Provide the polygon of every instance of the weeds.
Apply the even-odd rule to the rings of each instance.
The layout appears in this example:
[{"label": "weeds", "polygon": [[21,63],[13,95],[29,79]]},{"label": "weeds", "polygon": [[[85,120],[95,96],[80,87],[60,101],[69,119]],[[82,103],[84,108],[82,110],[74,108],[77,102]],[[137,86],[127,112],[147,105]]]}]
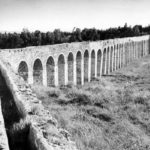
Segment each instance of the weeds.
[{"label": "weeds", "polygon": [[[121,73],[114,73],[114,75],[108,76],[98,81],[94,81],[90,83],[86,83],[82,88],[79,86],[75,87],[71,85],[69,85],[61,89],[59,96],[54,96],[54,101],[49,100],[45,104],[45,100],[43,100],[45,106],[50,110],[53,115],[58,121],[59,125],[67,130],[71,133],[73,139],[76,143],[79,150],[150,150],[150,106],[149,97],[150,99],[149,85],[150,75],[146,73],[148,72],[146,66],[141,69],[138,68],[139,64],[135,63],[134,69],[130,68],[127,70],[124,69]],[[48,96],[48,91],[46,97],[53,98]],[[150,63],[150,59],[147,59],[149,63]]]},{"label": "weeds", "polygon": [[31,114],[34,115],[39,115],[41,112],[41,107],[38,105],[34,105],[31,109]]}]

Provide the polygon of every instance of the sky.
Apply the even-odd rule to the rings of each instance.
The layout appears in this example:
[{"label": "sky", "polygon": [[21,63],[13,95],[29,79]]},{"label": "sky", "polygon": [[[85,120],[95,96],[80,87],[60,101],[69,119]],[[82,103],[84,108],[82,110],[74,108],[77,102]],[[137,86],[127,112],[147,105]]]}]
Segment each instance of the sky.
[{"label": "sky", "polygon": [[150,0],[0,0],[0,31],[20,32],[23,28],[27,28],[31,31],[39,30],[44,32],[48,31],[52,31],[59,28],[63,31],[72,31],[74,27],[82,28],[92,28],[94,27],[98,29],[104,29],[112,27],[124,26],[125,23],[132,26],[139,24],[145,26],[150,25]]}]

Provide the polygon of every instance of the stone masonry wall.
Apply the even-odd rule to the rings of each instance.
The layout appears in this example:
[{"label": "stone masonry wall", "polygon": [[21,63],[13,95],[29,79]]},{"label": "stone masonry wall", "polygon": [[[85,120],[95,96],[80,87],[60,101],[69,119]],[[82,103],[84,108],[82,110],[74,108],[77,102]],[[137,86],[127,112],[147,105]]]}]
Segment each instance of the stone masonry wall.
[{"label": "stone masonry wall", "polygon": [[[68,132],[62,129],[58,128],[56,120],[52,118],[49,112],[45,110],[41,103],[36,97],[36,96],[32,91],[29,85],[23,81],[23,80],[19,75],[14,72],[8,62],[6,62],[1,56],[0,59],[0,69],[2,73],[2,75],[5,79],[8,87],[11,91],[13,95],[15,103],[16,103],[17,107],[21,114],[29,120],[31,124],[29,138],[31,146],[32,147],[38,150],[77,150],[75,143],[70,140],[70,136]],[[50,130],[51,129],[56,132],[55,135],[57,136],[52,136],[49,141],[45,136],[43,135],[48,134],[46,128],[48,125]],[[10,149],[7,146],[7,138],[5,135],[5,130],[2,130],[5,140],[6,145],[5,148],[6,150]],[[35,108],[39,109],[38,110],[38,114],[34,113]],[[0,144],[4,144],[0,140]],[[0,129],[4,129],[5,128],[0,128]],[[54,141],[58,140],[57,141],[57,142]]]},{"label": "stone masonry wall", "polygon": [[[67,43],[55,45],[40,46],[34,47],[28,47],[26,48],[1,50],[0,54],[6,61],[10,63],[15,72],[18,72],[18,68],[19,64],[23,61],[27,63],[28,69],[28,84],[33,84],[36,79],[33,75],[33,66],[37,59],[39,60],[42,65],[43,70],[41,76],[36,75],[37,79],[43,79],[42,80],[42,84],[46,86],[48,85],[49,81],[47,70],[47,62],[50,57],[52,57],[54,61],[55,66],[54,67],[54,85],[57,86],[61,84],[67,85],[69,81],[68,73],[70,73],[70,65],[68,68],[68,57],[70,53],[73,55],[73,70],[72,74],[74,75],[72,81],[75,85],[79,83],[84,84],[84,81],[87,81],[87,79],[83,78],[87,76],[84,75],[84,55],[86,50],[88,51],[89,59],[88,67],[85,66],[85,68],[88,68],[88,78],[88,82],[94,77],[101,76],[102,71],[104,75],[109,73],[112,67],[111,72],[122,67],[125,63],[129,63],[133,58],[138,58],[143,56],[149,53],[149,35],[145,35],[147,36],[143,36],[127,38],[116,39],[100,41],[92,42],[83,42]],[[102,60],[100,65],[98,64],[100,68],[97,69],[97,54],[100,49],[103,61]],[[57,68],[61,65],[58,65],[58,59],[61,54],[64,58],[64,66],[61,67],[61,70]],[[81,67],[79,67],[79,61],[76,61],[77,54],[79,51],[81,54]],[[91,56],[93,49],[95,54],[95,59]],[[112,58],[113,66],[110,67],[110,58]],[[105,49],[106,51],[106,55],[103,55]],[[110,49],[114,51],[110,54]],[[97,75],[97,71],[97,70],[101,72]],[[60,78],[60,73],[62,73],[62,78]],[[125,57],[127,61],[122,59]],[[121,66],[120,62],[122,61],[122,66]],[[79,70],[79,73],[76,71]],[[90,66],[93,65],[93,67]]]}]

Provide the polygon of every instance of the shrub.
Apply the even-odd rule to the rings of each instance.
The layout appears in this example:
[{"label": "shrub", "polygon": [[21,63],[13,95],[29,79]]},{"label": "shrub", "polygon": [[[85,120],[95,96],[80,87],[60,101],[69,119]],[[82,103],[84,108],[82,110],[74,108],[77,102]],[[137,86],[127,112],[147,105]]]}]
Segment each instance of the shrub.
[{"label": "shrub", "polygon": [[50,88],[47,92],[48,96],[51,97],[59,97],[60,95],[60,90],[55,88]]},{"label": "shrub", "polygon": [[36,115],[40,114],[41,110],[41,107],[39,105],[35,105],[33,106],[32,106],[31,110],[31,114]]}]

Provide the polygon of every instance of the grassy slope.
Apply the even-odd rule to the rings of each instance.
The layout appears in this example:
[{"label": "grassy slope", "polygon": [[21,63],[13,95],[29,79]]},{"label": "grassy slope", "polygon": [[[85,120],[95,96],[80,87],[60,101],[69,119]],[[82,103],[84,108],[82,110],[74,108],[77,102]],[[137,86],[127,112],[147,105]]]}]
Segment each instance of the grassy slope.
[{"label": "grassy slope", "polygon": [[52,114],[58,121],[60,126],[66,129],[71,133],[73,140],[75,140],[79,149],[82,150],[149,150],[150,148],[150,81],[150,56],[145,58],[137,61],[134,61],[131,65],[112,74],[100,80],[92,82],[81,87],[76,88],[76,87],[60,89],[49,88],[33,86],[33,88],[37,94],[38,98],[42,100],[44,105]]}]

